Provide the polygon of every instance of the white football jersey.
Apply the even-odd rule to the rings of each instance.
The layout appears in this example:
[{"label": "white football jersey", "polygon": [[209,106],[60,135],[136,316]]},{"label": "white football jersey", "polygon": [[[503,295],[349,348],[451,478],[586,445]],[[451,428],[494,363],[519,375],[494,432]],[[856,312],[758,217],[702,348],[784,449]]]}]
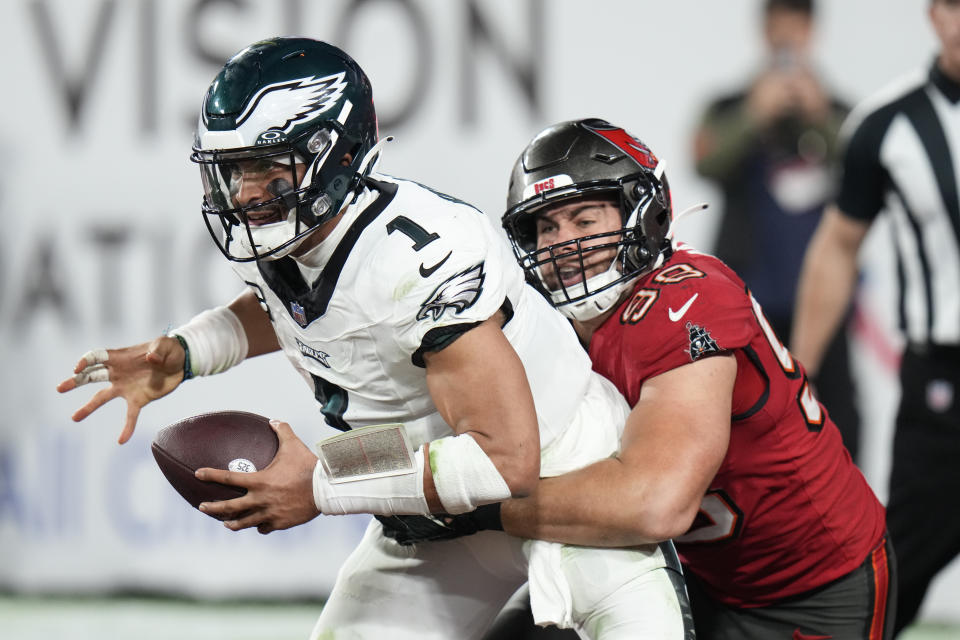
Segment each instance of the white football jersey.
[{"label": "white football jersey", "polygon": [[[582,398],[591,375],[591,364],[568,322],[527,284],[509,246],[484,214],[471,206],[412,182],[375,174],[372,187],[347,212],[331,236],[321,244],[327,260],[312,285],[304,281],[303,271],[291,257],[258,263],[232,263],[239,275],[254,289],[271,318],[283,351],[309,384],[328,423],[342,430],[390,422],[403,422],[414,447],[453,433],[434,407],[426,383],[422,352],[438,349],[467,328],[486,320],[502,308],[509,319],[502,330],[522,360],[534,397],[544,447],[566,428]],[[497,367],[497,361],[481,360],[476,366]]]}]

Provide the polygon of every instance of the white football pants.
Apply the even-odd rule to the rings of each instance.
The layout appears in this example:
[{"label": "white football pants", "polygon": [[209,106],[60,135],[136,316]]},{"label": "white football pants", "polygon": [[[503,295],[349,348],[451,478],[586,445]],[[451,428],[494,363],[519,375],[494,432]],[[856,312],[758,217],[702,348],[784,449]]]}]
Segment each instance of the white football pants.
[{"label": "white football pants", "polygon": [[[360,543],[341,568],[333,590],[311,635],[311,640],[479,640],[507,601],[530,578],[532,597],[551,606],[541,609],[563,617],[582,637],[591,640],[683,640],[684,629],[679,600],[663,555],[656,546],[628,549],[598,549],[522,540],[497,531],[485,531],[461,538],[404,547],[383,535],[381,523],[372,519]],[[583,399],[565,431],[552,440],[541,452],[542,475],[558,475],[615,453],[629,407],[610,382],[594,374]]]},{"label": "white football pants", "polygon": [[[381,523],[372,519],[362,540],[341,569],[334,588],[311,635],[311,640],[479,640],[517,589],[527,580],[524,540],[497,531],[486,531],[454,540],[431,542],[405,547],[382,535]],[[667,568],[651,563],[650,552],[633,550],[567,548],[574,551],[562,569],[570,582],[574,626],[582,638],[593,640],[684,640],[684,628],[678,596]],[[644,568],[639,571],[631,569],[635,564]],[[652,553],[661,554],[654,545]]]}]

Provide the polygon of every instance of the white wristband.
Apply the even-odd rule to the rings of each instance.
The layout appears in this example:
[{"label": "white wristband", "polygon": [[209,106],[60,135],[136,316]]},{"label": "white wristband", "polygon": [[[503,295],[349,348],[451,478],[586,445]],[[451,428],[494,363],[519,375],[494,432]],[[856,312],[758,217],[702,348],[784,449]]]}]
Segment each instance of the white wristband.
[{"label": "white wristband", "polygon": [[482,504],[501,501],[511,497],[512,492],[497,468],[470,434],[461,434],[432,441],[429,448],[430,464],[437,493],[444,510],[450,514],[458,514],[472,511]]},{"label": "white wristband", "polygon": [[234,312],[227,307],[222,306],[200,313],[184,325],[171,331],[168,335],[181,337],[189,346],[190,370],[194,376],[204,376],[223,372],[245,359],[249,348],[246,333],[241,322]]},{"label": "white wristband", "polygon": [[318,460],[313,473],[313,493],[316,506],[325,515],[341,515],[357,513],[384,515],[412,514],[425,515],[430,513],[423,490],[423,468],[424,464],[423,447],[415,452],[411,471],[400,474],[372,478],[361,476],[354,480],[331,482],[322,462]]}]

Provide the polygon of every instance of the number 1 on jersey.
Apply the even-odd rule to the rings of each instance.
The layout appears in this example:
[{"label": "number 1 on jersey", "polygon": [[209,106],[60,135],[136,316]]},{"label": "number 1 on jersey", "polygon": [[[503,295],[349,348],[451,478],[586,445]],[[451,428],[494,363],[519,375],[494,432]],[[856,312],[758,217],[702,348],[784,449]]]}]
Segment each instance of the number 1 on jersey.
[{"label": "number 1 on jersey", "polygon": [[388,235],[397,230],[414,241],[413,250],[419,251],[432,242],[440,238],[439,234],[429,232],[415,222],[404,216],[398,216],[387,223],[386,227]]}]

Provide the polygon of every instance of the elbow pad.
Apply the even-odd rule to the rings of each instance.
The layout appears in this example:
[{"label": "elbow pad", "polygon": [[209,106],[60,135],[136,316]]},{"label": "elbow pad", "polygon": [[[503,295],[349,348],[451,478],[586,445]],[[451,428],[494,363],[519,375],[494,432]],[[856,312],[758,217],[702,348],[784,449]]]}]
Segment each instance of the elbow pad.
[{"label": "elbow pad", "polygon": [[472,511],[482,504],[501,501],[511,497],[512,492],[495,465],[470,434],[463,434],[456,436],[451,436],[431,441],[429,449],[429,462],[434,482],[440,501],[446,512],[454,515]]}]

